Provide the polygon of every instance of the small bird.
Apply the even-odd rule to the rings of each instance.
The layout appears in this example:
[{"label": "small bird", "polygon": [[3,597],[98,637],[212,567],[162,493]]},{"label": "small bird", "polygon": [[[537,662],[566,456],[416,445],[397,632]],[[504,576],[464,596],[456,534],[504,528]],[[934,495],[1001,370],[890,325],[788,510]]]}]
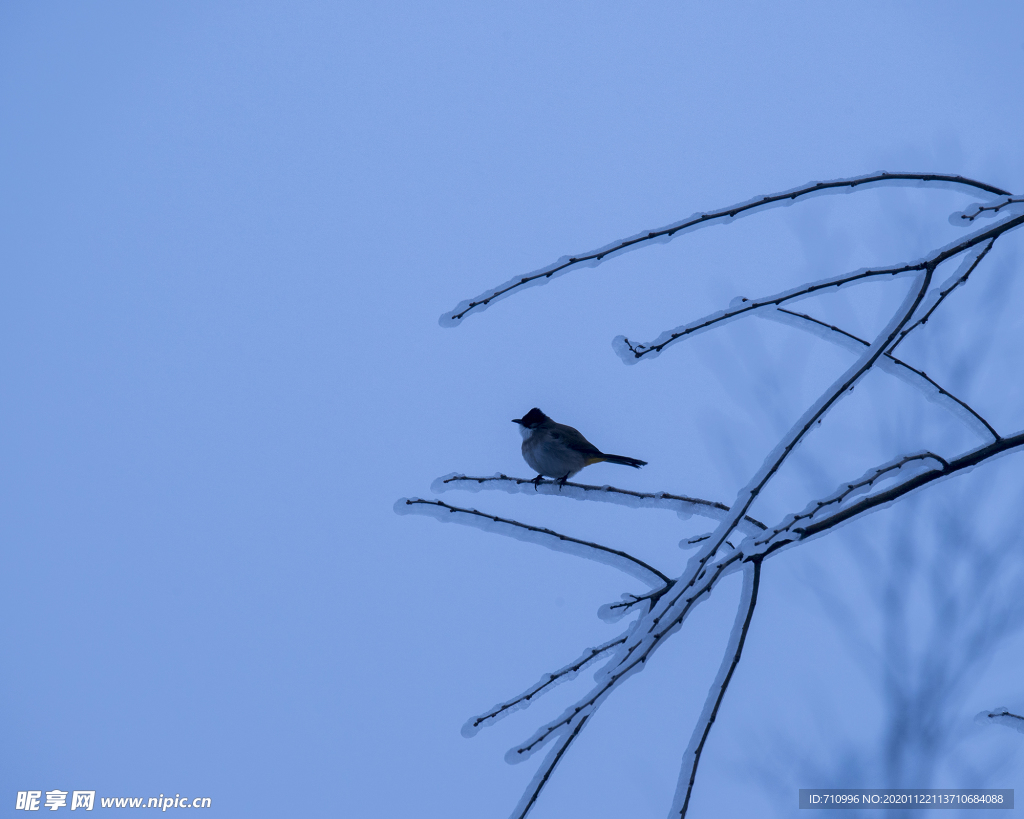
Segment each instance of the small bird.
[{"label": "small bird", "polygon": [[592,444],[575,428],[555,422],[537,408],[533,408],[520,419],[513,419],[519,426],[523,437],[522,454],[528,465],[539,473],[533,481],[537,486],[545,475],[556,479],[563,486],[566,480],[587,466],[600,462],[608,462],[639,468],[648,462],[632,458],[603,453]]}]

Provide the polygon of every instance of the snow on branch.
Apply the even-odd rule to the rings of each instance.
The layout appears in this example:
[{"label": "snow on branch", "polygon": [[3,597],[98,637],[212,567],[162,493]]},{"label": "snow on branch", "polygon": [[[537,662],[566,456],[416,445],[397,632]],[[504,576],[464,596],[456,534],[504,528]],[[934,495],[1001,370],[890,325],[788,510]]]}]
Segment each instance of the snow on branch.
[{"label": "snow on branch", "polygon": [[981,724],[997,724],[1005,726],[1024,734],[1024,716],[1011,713],[1006,707],[1000,707],[989,711],[983,711],[976,716],[975,721]]},{"label": "snow on branch", "polygon": [[[672,510],[685,520],[693,515],[722,520],[730,509],[723,503],[665,492],[647,493],[613,487],[581,484],[568,481],[564,483],[554,480],[536,482],[532,479],[510,477],[500,473],[493,476],[468,476],[458,473],[451,473],[435,480],[431,487],[432,491],[439,493],[455,488],[470,491],[479,491],[483,489],[499,489],[510,493],[543,494],[580,500],[594,500],[612,503],[633,508],[659,508]],[[754,535],[767,528],[761,521],[745,515],[740,530]]]},{"label": "snow on branch", "polygon": [[997,237],[992,237],[975,256],[966,258],[960,267],[938,291],[931,303],[927,300],[922,306],[922,316],[914,321],[902,331],[888,352],[892,353],[908,334],[916,328],[925,324],[934,312],[949,294],[958,287],[966,283],[971,274],[992,248]]},{"label": "snow on branch", "polygon": [[587,558],[606,565],[612,566],[640,580],[654,589],[669,583],[670,579],[655,568],[623,551],[558,533],[550,529],[530,525],[492,515],[475,510],[455,507],[438,500],[426,500],[418,498],[402,498],[395,503],[394,510],[399,514],[424,514],[443,522],[455,522],[473,526],[520,540],[538,544],[554,550]]},{"label": "snow on branch", "polygon": [[626,364],[631,364],[645,356],[656,357],[665,347],[681,338],[699,333],[742,316],[769,308],[774,309],[789,301],[808,297],[828,288],[839,288],[845,285],[860,283],[880,276],[899,277],[918,273],[922,268],[919,264],[877,269],[864,269],[801,286],[769,296],[753,299],[738,297],[728,309],[722,310],[662,333],[658,338],[647,344],[633,343],[625,336],[620,336],[613,340],[613,348]]},{"label": "snow on branch", "polygon": [[528,707],[532,700],[545,693],[558,684],[575,678],[582,669],[598,659],[607,652],[624,643],[627,637],[623,635],[596,647],[588,649],[575,661],[552,673],[546,675],[536,684],[517,697],[497,705],[487,713],[472,718],[463,726],[462,735],[466,737],[472,737],[482,728],[490,725],[512,712]]},{"label": "snow on branch", "polygon": [[712,685],[702,711],[683,756],[683,764],[670,815],[685,816],[695,781],[701,755],[735,670],[740,660],[756,604],[760,578],[761,560],[755,559],[744,565],[744,582],[736,619],[721,667]]},{"label": "snow on branch", "polygon": [[[657,339],[645,344],[633,344],[626,336],[618,336],[613,341],[613,348],[626,364],[632,364],[644,357],[657,357],[665,347],[680,339],[706,330],[714,326],[766,308],[776,308],[786,302],[811,296],[825,289],[859,283],[876,277],[887,276],[895,278],[923,271],[931,272],[943,262],[983,242],[989,242],[1006,232],[1024,224],[1024,213],[985,230],[976,232],[956,242],[934,251],[930,256],[915,262],[876,269],[867,269],[821,280],[772,295],[755,299],[737,298],[728,310],[722,310],[663,333]],[[901,336],[890,341],[894,348]],[[961,278],[966,279],[973,267]],[[920,323],[926,321],[930,310]],[[937,307],[943,295],[932,308]]]},{"label": "snow on branch", "polygon": [[[976,410],[941,386],[924,372],[913,367],[893,355],[891,347],[877,362],[878,368],[899,378],[920,391],[930,400],[936,401],[980,437],[998,439],[998,433]],[[758,315],[763,318],[780,322],[812,333],[847,349],[857,350],[869,346],[869,342],[843,329],[807,315],[779,307],[774,311],[765,311]]]},{"label": "snow on branch", "polygon": [[[980,464],[1024,446],[1024,430],[1011,436],[1001,437],[995,442],[971,451],[959,457],[946,462],[928,453],[906,458],[935,458],[941,465],[937,467],[916,472],[910,477],[892,486],[853,503],[843,506],[816,520],[810,519],[806,525],[797,526],[798,521],[794,518],[771,530],[772,537],[757,544],[759,553],[768,554],[791,542],[805,540],[831,530],[840,524],[869,511],[888,505],[922,486],[965,470],[969,470]],[[801,515],[808,519],[806,512]]]},{"label": "snow on branch", "polygon": [[[966,282],[1002,235],[1024,224],[1024,199],[988,185],[954,175],[881,173],[812,184],[707,213],[613,243],[586,254],[570,257],[493,289],[443,315],[439,323],[448,327],[525,287],[542,284],[577,267],[594,266],[608,258],[650,243],[667,241],[680,234],[809,197],[888,185],[944,186],[986,195],[984,201],[950,217],[953,224],[970,225],[982,217],[996,221],[918,259],[878,269],[866,269],[814,282],[754,300],[736,299],[728,308],[664,333],[649,344],[635,344],[620,336],[613,345],[627,363],[655,356],[675,341],[751,313],[795,326],[852,351],[857,357],[786,432],[730,505],[678,494],[639,492],[612,487],[516,478],[500,474],[484,478],[453,473],[433,482],[434,492],[497,490],[530,496],[544,494],[579,500],[596,500],[638,508],[665,508],[685,517],[696,514],[719,521],[714,533],[687,541],[698,548],[678,577],[672,578],[627,553],[542,528],[433,500],[399,499],[395,512],[427,514],[441,521],[456,521],[612,565],[651,586],[645,594],[625,594],[622,601],[601,607],[598,615],[609,622],[636,610],[640,615],[616,638],[586,651],[574,662],[544,677],[523,693],[468,721],[462,730],[466,737],[518,710],[599,660],[605,661],[594,675],[594,685],[571,706],[505,755],[508,762],[522,761],[544,748],[551,748],[512,816],[525,817],[558,764],[602,702],[632,675],[642,670],[649,659],[729,574],[743,571],[743,585],[734,625],[721,665],[685,753],[673,807],[673,815],[686,815],[702,752],[742,654],[756,605],[762,561],[785,547],[829,532],[855,517],[886,506],[920,488],[1024,447],[1024,430],[1003,437],[979,413],[923,372],[894,356],[895,349],[909,333],[924,325],[951,293]],[[748,514],[753,503],[812,429],[875,367],[897,375],[949,409],[983,438],[985,444],[952,458],[929,452],[900,454],[769,528]],[[883,277],[912,277],[913,281],[897,309],[872,340],[782,306],[827,290]],[[1021,729],[1024,718],[999,708],[978,717]],[[941,285],[934,285],[938,267],[962,254],[959,266]],[[746,536],[736,547],[736,533]]]},{"label": "snow on branch", "polygon": [[980,216],[990,218],[996,215],[1003,208],[1017,204],[1024,204],[1024,197],[1016,197],[1008,195],[1004,201],[994,204],[986,205],[976,204],[962,212],[955,214],[951,217],[951,221],[955,224],[955,220],[966,221],[973,221]]},{"label": "snow on branch", "polygon": [[589,693],[567,709],[561,716],[538,729],[527,741],[512,749],[506,755],[506,761],[513,763],[524,761],[550,741],[559,738],[555,747],[528,788],[512,817],[522,819],[536,800],[557,764],[573,741],[577,738],[585,723],[612,691],[633,674],[640,671],[665,636],[677,629],[695,604],[709,593],[719,579],[727,573],[739,568],[739,554],[717,564],[711,574],[701,574],[701,584],[687,584],[690,593],[685,597],[685,603],[671,620],[661,621],[657,631],[659,639],[643,646],[633,646],[620,649],[616,661],[597,676],[597,684]]},{"label": "snow on branch", "polygon": [[519,289],[546,283],[553,278],[563,275],[572,268],[594,267],[606,259],[650,243],[669,241],[677,235],[774,207],[790,205],[799,199],[885,186],[903,186],[948,188],[970,192],[1009,197],[1009,193],[990,185],[954,175],[907,173],[880,172],[850,178],[809,183],[790,190],[758,197],[714,211],[697,214],[659,229],[651,230],[614,242],[589,252],[563,257],[551,264],[526,275],[512,279],[470,300],[463,301],[440,317],[439,324],[444,327],[455,327],[470,313],[483,311],[492,303],[507,297]]}]

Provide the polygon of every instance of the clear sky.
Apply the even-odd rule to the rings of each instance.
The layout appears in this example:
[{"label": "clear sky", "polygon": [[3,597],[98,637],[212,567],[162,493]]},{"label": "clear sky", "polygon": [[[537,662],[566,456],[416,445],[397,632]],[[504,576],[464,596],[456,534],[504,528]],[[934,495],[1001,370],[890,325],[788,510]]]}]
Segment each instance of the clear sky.
[{"label": "clear sky", "polygon": [[[1004,3],[442,3],[0,3],[0,545],[5,585],[0,600],[0,816],[23,790],[96,790],[99,796],[211,796],[215,816],[507,817],[533,770],[505,765],[502,754],[565,703],[538,704],[467,741],[462,723],[613,635],[595,610],[640,585],[606,567],[480,531],[392,513],[397,497],[431,495],[430,482],[449,471],[529,476],[511,420],[536,405],[607,450],[651,462],[641,471],[595,465],[580,480],[732,501],[775,441],[849,358],[767,322],[734,323],[641,366],[624,367],[609,345],[620,332],[644,340],[731,302],[874,263],[912,259],[960,234],[943,216],[971,200],[946,192],[872,192],[794,206],[635,253],[524,292],[449,330],[437,326],[443,309],[555,260],[693,214],[807,182],[885,169],[960,174],[1024,192],[1024,4]],[[795,815],[797,787],[880,786],[888,702],[884,657],[886,584],[896,575],[884,543],[928,538],[895,508],[766,565],[762,607],[703,765],[694,816]],[[601,711],[538,804],[535,816],[662,816],[731,623],[739,583],[725,584],[649,668]],[[907,351],[974,395],[1005,431],[1022,429],[1020,236],[1014,235],[935,345]],[[766,517],[908,448],[973,446],[964,430],[900,386],[895,404],[867,402],[837,417],[835,435],[765,501]],[[683,564],[676,542],[708,526],[671,515],[489,493],[446,498]],[[939,503],[981,544],[1015,536],[1024,455],[945,484],[908,511]],[[1024,736],[998,729],[968,737],[973,768],[938,767],[930,787],[1024,787]],[[987,647],[977,685],[958,694],[950,725],[998,704],[1024,708],[1019,641]],[[907,292],[897,283],[822,302],[820,315],[868,329]]]}]

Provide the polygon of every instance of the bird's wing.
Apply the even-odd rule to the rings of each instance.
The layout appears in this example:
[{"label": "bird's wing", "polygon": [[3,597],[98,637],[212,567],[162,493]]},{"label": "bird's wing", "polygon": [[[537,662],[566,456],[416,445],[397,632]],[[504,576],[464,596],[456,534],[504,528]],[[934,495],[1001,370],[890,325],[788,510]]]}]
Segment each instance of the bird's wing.
[{"label": "bird's wing", "polygon": [[553,442],[560,443],[568,448],[587,456],[603,455],[600,451],[593,445],[576,429],[563,424],[553,424],[548,433]]}]

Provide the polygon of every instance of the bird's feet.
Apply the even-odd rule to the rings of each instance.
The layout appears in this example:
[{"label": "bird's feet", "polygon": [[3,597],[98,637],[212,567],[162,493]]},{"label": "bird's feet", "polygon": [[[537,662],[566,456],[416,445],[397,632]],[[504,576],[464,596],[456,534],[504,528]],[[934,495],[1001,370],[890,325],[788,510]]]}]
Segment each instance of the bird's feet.
[{"label": "bird's feet", "polygon": [[566,482],[570,475],[570,473],[566,473],[566,474],[559,478],[556,482],[559,487],[559,491],[561,491],[561,488],[565,486]]},{"label": "bird's feet", "polygon": [[535,487],[535,491],[537,491],[540,484],[543,480],[543,474],[539,474],[531,481]]}]

